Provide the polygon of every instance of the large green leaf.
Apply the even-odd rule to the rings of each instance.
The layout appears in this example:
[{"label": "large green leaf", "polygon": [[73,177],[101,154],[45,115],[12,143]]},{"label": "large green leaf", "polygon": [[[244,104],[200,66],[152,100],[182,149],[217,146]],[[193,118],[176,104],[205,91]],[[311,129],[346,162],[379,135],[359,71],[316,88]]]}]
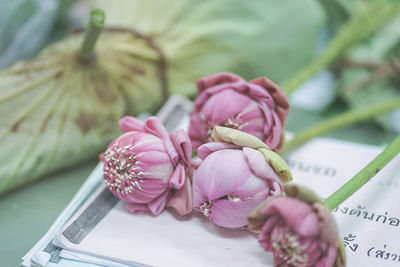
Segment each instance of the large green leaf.
[{"label": "large green leaf", "polygon": [[77,55],[82,41],[82,34],[74,34],[43,51],[35,60],[28,62],[21,62],[0,73],[0,193],[40,177],[45,173],[75,164],[90,157],[96,156],[118,133],[117,120],[126,114],[134,114],[144,110],[153,110],[160,105],[165,84],[163,72],[162,56],[148,40],[131,32],[116,32],[108,31],[101,36],[96,48],[96,60],[92,63],[81,63]]},{"label": "large green leaf", "polygon": [[250,1],[234,0],[123,0],[116,1],[102,0],[92,0],[93,6],[102,8],[106,12],[108,24],[133,28],[140,32],[152,37],[162,47],[168,62],[168,75],[171,88],[176,92],[192,96],[195,92],[194,82],[203,76],[222,71],[233,71],[249,79],[265,75],[276,82],[284,80],[308,63],[314,55],[316,42],[319,32],[324,25],[325,17],[318,1],[302,0],[289,1],[273,0],[254,0]]}]

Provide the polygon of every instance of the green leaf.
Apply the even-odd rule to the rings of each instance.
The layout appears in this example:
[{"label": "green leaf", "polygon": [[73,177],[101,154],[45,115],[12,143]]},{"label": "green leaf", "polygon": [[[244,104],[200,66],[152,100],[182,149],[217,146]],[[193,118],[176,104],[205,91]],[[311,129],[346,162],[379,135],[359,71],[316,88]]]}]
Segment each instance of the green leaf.
[{"label": "green leaf", "polygon": [[303,67],[313,57],[318,33],[324,23],[324,14],[317,1],[301,0],[292,1],[266,0],[254,0],[250,1],[234,0],[205,0],[201,1],[185,0],[168,1],[164,0],[148,0],[140,1],[122,0],[116,5],[113,1],[103,0],[92,0],[93,6],[103,9],[106,13],[109,25],[129,27],[150,36],[162,47],[168,62],[168,75],[171,89],[175,92],[193,96],[195,92],[194,82],[203,76],[223,71],[230,71],[235,72],[247,79],[251,79],[261,76],[266,76],[275,81],[279,82]]},{"label": "green leaf", "polygon": [[[348,52],[346,59],[349,63],[342,70],[339,81],[339,96],[352,108],[356,108],[369,105],[377,102],[386,100],[399,95],[397,72],[394,62],[400,61],[400,29],[398,26],[400,22],[400,15],[397,15],[386,25],[376,33],[367,41],[361,43]],[[391,123],[390,114],[379,116],[374,120],[384,128],[389,130],[392,129]]]},{"label": "green leaf", "polygon": [[62,41],[47,48],[33,61],[17,63],[12,67],[0,73],[0,136],[0,177],[0,193],[29,182],[42,176],[47,173],[79,163],[86,159],[95,157],[106,147],[109,142],[119,134],[118,121],[124,114],[135,114],[144,110],[155,110],[161,103],[164,83],[160,77],[162,70],[160,63],[161,56],[158,51],[151,47],[148,40],[131,32],[119,32],[107,31],[101,36],[96,47],[96,61],[92,64],[81,63],[77,55],[82,41],[82,34],[74,34]]}]

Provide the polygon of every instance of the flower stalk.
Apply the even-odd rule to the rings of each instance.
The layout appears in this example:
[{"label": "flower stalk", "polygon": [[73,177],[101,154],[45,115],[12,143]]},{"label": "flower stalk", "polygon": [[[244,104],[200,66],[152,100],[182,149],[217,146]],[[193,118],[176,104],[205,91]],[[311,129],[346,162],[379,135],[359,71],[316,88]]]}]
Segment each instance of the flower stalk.
[{"label": "flower stalk", "polygon": [[287,152],[292,149],[304,143],[313,138],[338,128],[342,127],[358,122],[364,121],[376,116],[380,114],[383,114],[395,108],[400,107],[400,97],[396,97],[389,100],[385,101],[372,105],[348,111],[335,116],[327,120],[296,135],[294,138],[287,142],[282,152],[282,154]]},{"label": "flower stalk", "polygon": [[325,200],[325,204],[328,208],[332,210],[344,201],[358,190],[380,171],[384,167],[400,152],[400,135],[398,135],[380,154],[365,167],[346,183],[334,193]]},{"label": "flower stalk", "polygon": [[86,28],[82,45],[80,52],[80,57],[83,62],[88,62],[92,60],[94,55],[93,51],[96,43],[99,37],[104,26],[105,18],[105,14],[102,10],[98,9],[93,9],[90,14],[90,18],[88,24]]},{"label": "flower stalk", "polygon": [[367,5],[364,11],[350,19],[339,31],[329,43],[325,51],[307,66],[299,71],[290,79],[282,83],[281,86],[285,91],[288,96],[295,91],[301,84],[317,73],[320,69],[324,68],[330,64],[348,48],[352,45],[364,39],[377,30],[390,20],[400,9],[400,2],[396,1],[376,0]]}]

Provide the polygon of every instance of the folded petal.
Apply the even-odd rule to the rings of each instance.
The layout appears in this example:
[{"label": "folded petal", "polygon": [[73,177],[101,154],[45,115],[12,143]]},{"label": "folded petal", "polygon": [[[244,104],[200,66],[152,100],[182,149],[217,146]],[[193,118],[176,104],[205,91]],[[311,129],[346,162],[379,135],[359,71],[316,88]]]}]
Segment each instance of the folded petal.
[{"label": "folded petal", "polygon": [[212,142],[204,144],[197,149],[197,153],[199,158],[204,160],[208,155],[214,152],[225,149],[238,149],[239,147],[233,144],[226,143],[220,142]]},{"label": "folded petal", "polygon": [[192,148],[191,144],[190,139],[184,130],[180,129],[170,135],[171,139],[172,142],[179,156],[179,159],[184,163],[186,167],[190,166],[190,164],[192,153]]},{"label": "folded petal", "polygon": [[148,209],[150,210],[153,215],[159,215],[164,209],[166,205],[168,196],[170,193],[170,191],[168,190],[161,195],[153,201],[147,204]]},{"label": "folded petal", "polygon": [[219,73],[204,77],[197,82],[198,94],[200,94],[206,89],[213,86],[226,83],[230,83],[240,81],[245,81],[239,76],[231,73],[225,72],[223,73]]},{"label": "folded petal", "polygon": [[268,149],[262,148],[261,148],[257,150],[259,151],[263,154],[265,158],[275,171],[280,177],[284,183],[289,183],[292,179],[292,175],[290,171],[290,169],[287,163],[280,155],[273,151]]},{"label": "folded petal", "polygon": [[170,182],[171,187],[175,189],[180,189],[184,185],[186,178],[185,169],[182,164],[178,164],[175,168],[175,169],[172,175],[169,180]]},{"label": "folded petal", "polygon": [[146,120],[144,124],[144,130],[149,133],[158,137],[163,140],[168,139],[169,139],[169,135],[165,128],[162,124],[158,119],[158,118],[153,116]]},{"label": "folded petal", "polygon": [[205,124],[200,115],[200,113],[193,113],[190,119],[190,123],[188,131],[189,136],[192,143],[192,149],[194,150],[203,144],[207,142],[210,137],[211,133],[212,132],[208,133],[207,125]]},{"label": "folded petal", "polygon": [[184,184],[181,188],[174,192],[172,196],[169,200],[167,204],[167,207],[172,207],[179,215],[183,216],[191,213],[193,205],[193,198],[191,184],[189,179],[185,179],[185,183]]},{"label": "folded petal", "polygon": [[281,135],[283,132],[283,128],[282,123],[276,112],[267,107],[264,103],[261,103],[259,107],[263,112],[265,120],[264,128],[263,131],[265,135],[264,139],[263,140],[271,150],[277,148],[281,141]]},{"label": "folded petal", "polygon": [[123,133],[131,131],[138,131],[142,132],[143,130],[143,123],[139,120],[133,117],[129,116],[126,116],[119,120],[119,126],[122,132]]},{"label": "folded petal", "polygon": [[285,92],[278,86],[270,80],[264,77],[260,77],[262,78],[258,78],[251,81],[250,82],[261,86],[267,89],[267,90],[270,94],[274,100],[274,104],[275,103],[277,107],[276,109],[279,116],[283,125],[284,125],[289,112],[290,106],[288,99]]},{"label": "folded petal", "polygon": [[282,179],[278,176],[274,169],[270,166],[262,153],[257,150],[251,148],[245,147],[244,146],[243,151],[250,168],[254,173],[256,175],[261,178],[263,178],[267,180],[278,182],[278,183],[283,184],[283,183]]}]

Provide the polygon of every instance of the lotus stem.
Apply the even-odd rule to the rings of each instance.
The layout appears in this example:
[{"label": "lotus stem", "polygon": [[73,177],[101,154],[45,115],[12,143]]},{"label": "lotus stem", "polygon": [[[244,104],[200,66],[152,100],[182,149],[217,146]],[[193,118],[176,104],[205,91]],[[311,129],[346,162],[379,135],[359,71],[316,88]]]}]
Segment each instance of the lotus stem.
[{"label": "lotus stem", "polygon": [[89,62],[93,59],[94,55],[94,47],[99,37],[101,32],[104,27],[105,18],[105,14],[102,10],[98,9],[93,9],[90,14],[90,18],[87,27],[85,31],[84,38],[80,52],[80,57],[83,62]]},{"label": "lotus stem", "polygon": [[325,204],[328,208],[332,210],[344,201],[358,190],[380,171],[384,167],[400,152],[400,135],[398,135],[380,154],[365,167],[334,193],[325,200]]},{"label": "lotus stem", "polygon": [[329,119],[298,134],[291,140],[287,142],[282,153],[283,154],[313,138],[338,128],[342,127],[358,122],[364,121],[376,116],[382,114],[386,113],[395,108],[400,107],[400,97],[396,97],[386,101],[360,108],[344,112]]},{"label": "lotus stem", "polygon": [[360,14],[356,15],[343,25],[337,34],[332,38],[324,52],[307,66],[299,71],[290,79],[284,82],[280,85],[285,91],[288,96],[295,91],[300,85],[312,77],[320,70],[326,67],[330,64],[348,48],[352,45],[361,41],[377,30],[390,20],[400,9],[400,1],[375,0],[368,5]]}]

